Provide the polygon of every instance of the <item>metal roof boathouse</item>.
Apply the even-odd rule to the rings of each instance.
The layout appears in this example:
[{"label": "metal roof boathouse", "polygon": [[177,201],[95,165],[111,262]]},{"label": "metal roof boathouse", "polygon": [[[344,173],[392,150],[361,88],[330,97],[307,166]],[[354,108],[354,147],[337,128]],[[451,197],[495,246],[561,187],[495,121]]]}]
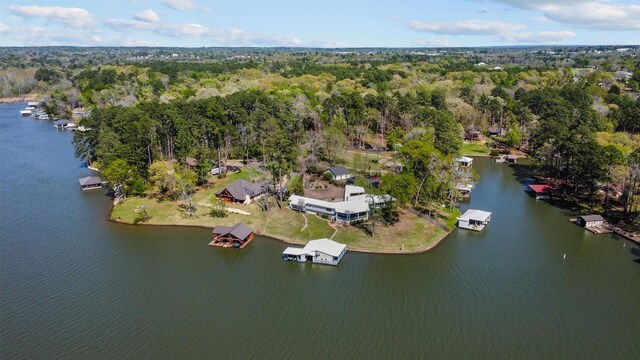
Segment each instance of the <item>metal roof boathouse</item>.
[{"label": "metal roof boathouse", "polygon": [[286,248],[282,255],[283,259],[289,261],[296,261],[301,263],[310,260],[314,263],[333,265],[338,265],[346,252],[346,245],[331,240],[326,238],[309,241],[304,248],[292,247]]},{"label": "metal roof boathouse", "polygon": [[489,222],[491,218],[491,212],[473,209],[468,209],[463,215],[458,218],[458,227],[460,228],[473,230],[478,231],[482,231]]}]

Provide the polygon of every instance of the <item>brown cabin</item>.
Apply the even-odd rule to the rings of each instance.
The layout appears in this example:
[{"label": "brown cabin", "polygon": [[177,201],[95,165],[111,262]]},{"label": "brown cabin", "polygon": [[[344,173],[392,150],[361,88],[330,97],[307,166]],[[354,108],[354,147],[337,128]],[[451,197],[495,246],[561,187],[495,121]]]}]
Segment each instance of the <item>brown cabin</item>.
[{"label": "brown cabin", "polygon": [[254,237],[254,233],[251,228],[243,224],[239,224],[233,227],[221,226],[215,226],[212,232],[212,241],[208,244],[211,246],[227,247],[244,248]]},{"label": "brown cabin", "polygon": [[216,193],[217,196],[226,202],[231,203],[243,203],[247,204],[256,197],[268,191],[266,184],[258,184],[252,183],[243,179],[238,179],[221,190]]}]

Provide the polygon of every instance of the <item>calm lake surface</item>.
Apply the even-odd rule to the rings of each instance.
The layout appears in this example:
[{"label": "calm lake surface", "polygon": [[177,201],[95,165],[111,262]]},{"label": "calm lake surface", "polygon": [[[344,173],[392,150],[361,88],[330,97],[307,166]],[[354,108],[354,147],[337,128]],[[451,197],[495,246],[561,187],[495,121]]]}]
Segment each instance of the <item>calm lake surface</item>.
[{"label": "calm lake surface", "polygon": [[636,359],[640,351],[640,263],[637,245],[609,235],[593,235],[567,221],[572,214],[528,197],[509,166],[478,158],[473,163],[481,178],[470,202],[461,206],[493,211],[492,221],[484,232],[455,231],[431,252],[400,256],[348,253],[339,267],[283,262],[279,257],[286,245],[276,240],[259,237],[243,251],[208,247],[210,232],[204,229],[120,225],[107,221],[111,201],[101,192],[81,193],[77,180],[92,173],[73,156],[70,132],[56,131],[50,122],[19,117],[18,112],[25,104],[0,105],[0,359],[50,358],[79,359],[130,358],[398,358]]}]

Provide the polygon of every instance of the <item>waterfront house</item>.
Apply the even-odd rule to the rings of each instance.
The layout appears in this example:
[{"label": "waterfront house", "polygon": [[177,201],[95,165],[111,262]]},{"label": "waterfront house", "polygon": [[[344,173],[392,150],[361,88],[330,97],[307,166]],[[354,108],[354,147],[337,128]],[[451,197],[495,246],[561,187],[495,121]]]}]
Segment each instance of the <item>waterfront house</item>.
[{"label": "waterfront house", "polygon": [[506,155],[505,160],[509,163],[517,163],[518,156],[516,155]]},{"label": "waterfront house", "polygon": [[88,176],[90,177],[86,177],[79,179],[79,182],[82,190],[88,190],[101,189],[103,186],[103,181],[100,177],[96,177]]},{"label": "waterfront house", "polygon": [[90,113],[89,110],[88,110],[84,108],[76,108],[72,110],[72,118],[75,119],[83,119],[88,117]]},{"label": "waterfront house", "polygon": [[235,203],[240,203],[249,204],[251,200],[267,192],[268,188],[267,184],[260,184],[252,183],[243,179],[238,179],[215,194],[226,202]]},{"label": "waterfront house", "polygon": [[615,80],[620,81],[626,81],[632,78],[633,74],[633,73],[625,71],[616,71],[613,76]]},{"label": "waterfront house", "polygon": [[239,224],[233,227],[221,226],[216,226],[212,231],[212,240],[209,244],[210,246],[227,247],[244,248],[254,237],[254,233],[252,229],[243,224]]},{"label": "waterfront house", "polygon": [[484,137],[481,131],[478,130],[472,127],[470,127],[465,130],[463,138],[465,140],[473,141],[476,140],[480,140]]},{"label": "waterfront house", "polygon": [[296,195],[292,195],[289,199],[289,206],[292,210],[307,213],[315,214],[329,219],[333,221],[348,224],[355,221],[367,220],[372,207],[380,207],[395,200],[391,195],[367,195],[363,187],[346,185],[343,201],[337,202],[332,202],[306,197]]},{"label": "waterfront house", "polygon": [[346,245],[334,241],[326,238],[323,239],[311,240],[303,248],[295,247],[287,247],[282,255],[284,260],[291,261],[303,262],[310,260],[314,263],[333,265],[338,265],[346,253]]},{"label": "waterfront house", "polygon": [[468,209],[462,216],[458,217],[458,228],[468,229],[472,230],[479,231],[483,230],[490,220],[491,216],[491,212],[473,209]]},{"label": "waterfront house", "polygon": [[579,225],[586,228],[598,228],[598,229],[602,227],[604,223],[604,218],[600,215],[585,215],[577,217],[576,222]]},{"label": "waterfront house", "polygon": [[473,162],[473,158],[463,156],[457,159],[456,160],[459,165],[464,167],[468,167],[472,166]]},{"label": "waterfront house", "polygon": [[551,194],[552,189],[554,188],[549,185],[541,184],[533,184],[528,186],[531,194],[537,199],[546,199],[550,198]]},{"label": "waterfront house", "polygon": [[331,167],[326,170],[325,173],[330,173],[332,177],[332,179],[337,181],[346,180],[350,178],[351,176],[345,166],[337,166],[335,167]]}]

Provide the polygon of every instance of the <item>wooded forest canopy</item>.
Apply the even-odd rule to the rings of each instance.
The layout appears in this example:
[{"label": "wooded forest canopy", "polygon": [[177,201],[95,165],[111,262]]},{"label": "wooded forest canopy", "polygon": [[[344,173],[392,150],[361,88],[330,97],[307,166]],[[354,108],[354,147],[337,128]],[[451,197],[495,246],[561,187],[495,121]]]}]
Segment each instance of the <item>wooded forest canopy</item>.
[{"label": "wooded forest canopy", "polygon": [[275,182],[290,171],[321,172],[320,164],[334,165],[342,161],[338,155],[346,148],[395,151],[399,167],[387,181],[405,184],[410,191],[409,201],[415,204],[454,201],[457,178],[451,160],[460,154],[464,132],[498,130],[500,147],[526,151],[539,171],[578,192],[593,194],[605,183],[623,185],[628,203],[632,202],[636,184],[635,166],[640,140],[640,102],[636,93],[640,86],[640,62],[634,56],[593,50],[570,53],[574,60],[561,66],[529,65],[557,58],[554,51],[513,50],[449,54],[427,57],[398,52],[332,54],[328,52],[272,52],[238,55],[219,61],[135,61],[114,66],[107,61],[99,66],[41,66],[32,74],[45,94],[41,99],[50,116],[68,117],[75,106],[92,108],[91,116],[81,124],[94,130],[76,134],[76,153],[88,161],[98,161],[104,168],[116,161],[129,167],[129,189],[143,189],[151,177],[149,167],[157,161],[197,159],[200,180],[214,163],[232,158],[263,163]]}]

